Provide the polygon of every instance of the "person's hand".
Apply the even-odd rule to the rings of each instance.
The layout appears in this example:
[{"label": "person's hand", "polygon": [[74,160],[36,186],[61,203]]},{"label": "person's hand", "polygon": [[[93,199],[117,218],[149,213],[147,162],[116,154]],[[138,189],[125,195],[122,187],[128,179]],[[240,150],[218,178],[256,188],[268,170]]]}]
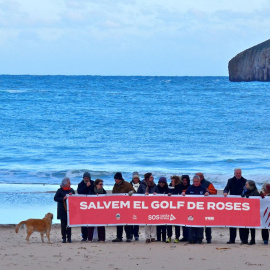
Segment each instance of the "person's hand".
[{"label": "person's hand", "polygon": [[173,194],[169,193],[168,192],[168,196],[171,196]]},{"label": "person's hand", "polygon": [[185,196],[185,192],[182,192],[182,196]]},{"label": "person's hand", "polygon": [[132,190],[128,192],[128,195],[131,196],[133,196],[131,195],[135,192]]},{"label": "person's hand", "polygon": [[207,192],[203,195],[208,196],[209,194],[209,192]]},{"label": "person's hand", "polygon": [[69,193],[70,197],[72,194],[73,193]]},{"label": "person's hand", "polygon": [[146,191],[145,195],[149,195],[148,191],[147,193]]},{"label": "person's hand", "polygon": [[228,193],[223,193],[224,197],[227,197]]},{"label": "person's hand", "polygon": [[65,200],[67,199],[67,196],[66,196],[62,199]]},{"label": "person's hand", "polygon": [[158,193],[154,192],[153,195],[156,195]]},{"label": "person's hand", "polygon": [[90,181],[86,183],[87,188],[88,187],[91,186],[91,182]]}]

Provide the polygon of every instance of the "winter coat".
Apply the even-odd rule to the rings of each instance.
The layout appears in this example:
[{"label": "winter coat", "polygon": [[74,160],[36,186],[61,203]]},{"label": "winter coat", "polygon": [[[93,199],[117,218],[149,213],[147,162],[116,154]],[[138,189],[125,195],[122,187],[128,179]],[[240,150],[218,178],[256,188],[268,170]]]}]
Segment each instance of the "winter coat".
[{"label": "winter coat", "polygon": [[182,186],[181,184],[175,185],[174,189],[170,183],[169,187],[169,191],[167,192],[173,195],[177,195],[182,194]]},{"label": "winter coat", "polygon": [[64,197],[68,194],[70,193],[75,194],[74,190],[72,188],[69,190],[63,190],[63,188],[59,188],[56,193],[54,197],[54,201],[58,202],[57,203],[57,219],[67,219],[66,205],[66,201],[64,201]]},{"label": "winter coat", "polygon": [[86,184],[83,179],[78,185],[77,192],[79,194],[92,194],[93,192],[94,185],[94,181],[90,180],[91,184],[88,188]]},{"label": "winter coat", "polygon": [[205,179],[204,179],[200,181],[201,185],[208,189],[209,194],[217,194],[217,190],[216,190],[211,182]]},{"label": "winter coat", "polygon": [[[143,180],[138,189],[137,193],[141,194],[145,194],[146,192],[147,185],[145,181]],[[154,185],[150,187],[148,192],[149,194],[158,193],[158,189],[156,184],[154,182]]]},{"label": "winter coat", "polygon": [[224,189],[223,193],[229,193],[230,191],[230,195],[241,195],[243,191],[243,189],[245,185],[247,180],[246,179],[242,177],[239,179],[237,179],[234,175],[234,177],[229,179],[225,188]]},{"label": "winter coat", "polygon": [[161,194],[168,194],[169,193],[169,189],[167,184],[163,187],[162,187],[159,185],[157,185],[157,188],[158,192],[156,193]]},{"label": "winter coat", "polygon": [[127,193],[131,191],[132,191],[136,192],[135,191],[132,185],[124,180],[123,179],[120,185],[117,185],[116,182],[113,188],[112,193]]},{"label": "winter coat", "polygon": [[247,197],[247,198],[251,196],[260,196],[259,192],[258,192],[257,188],[256,188],[252,190],[248,189],[244,189],[241,195],[243,197]]},{"label": "winter coat", "polygon": [[185,194],[190,195],[203,195],[207,192],[206,188],[201,185],[197,186],[197,187],[193,185],[191,185],[187,190]]}]

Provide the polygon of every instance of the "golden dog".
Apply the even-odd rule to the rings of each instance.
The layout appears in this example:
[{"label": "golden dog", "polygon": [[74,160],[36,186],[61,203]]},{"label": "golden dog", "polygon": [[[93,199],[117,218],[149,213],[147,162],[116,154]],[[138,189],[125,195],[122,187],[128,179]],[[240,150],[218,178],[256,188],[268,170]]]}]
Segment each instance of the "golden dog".
[{"label": "golden dog", "polygon": [[26,239],[28,243],[29,242],[29,238],[34,231],[40,232],[42,242],[44,242],[44,240],[43,236],[45,232],[48,239],[48,242],[51,243],[50,240],[50,232],[52,223],[53,215],[52,213],[47,213],[43,219],[30,219],[23,221],[21,221],[17,226],[16,224],[15,232],[18,233],[20,227],[25,224],[27,229],[27,235]]}]

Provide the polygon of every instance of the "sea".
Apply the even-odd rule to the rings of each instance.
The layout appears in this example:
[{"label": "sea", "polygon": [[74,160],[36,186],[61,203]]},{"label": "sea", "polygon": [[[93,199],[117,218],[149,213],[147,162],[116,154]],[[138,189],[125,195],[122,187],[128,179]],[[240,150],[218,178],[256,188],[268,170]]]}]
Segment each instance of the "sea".
[{"label": "sea", "polygon": [[54,223],[60,222],[56,219],[56,204],[53,199],[55,193],[64,177],[71,178],[72,188],[76,190],[84,172],[90,172],[92,179],[103,178],[106,190],[111,190],[114,184],[114,173],[121,172],[125,180],[131,181],[132,171],[138,171],[141,177],[148,172],[152,172],[157,183],[159,177],[164,176],[169,180],[172,175],[188,174],[191,178],[196,172],[203,172],[206,179],[212,182],[217,189],[224,189],[228,179],[233,176],[234,168],[241,168],[245,178],[254,180],[259,188],[270,179],[270,82],[230,82],[228,77],[200,77],[118,76],[58,76],[0,75],[0,204],[0,224],[14,224],[26,218],[42,218],[48,211],[55,214]]}]

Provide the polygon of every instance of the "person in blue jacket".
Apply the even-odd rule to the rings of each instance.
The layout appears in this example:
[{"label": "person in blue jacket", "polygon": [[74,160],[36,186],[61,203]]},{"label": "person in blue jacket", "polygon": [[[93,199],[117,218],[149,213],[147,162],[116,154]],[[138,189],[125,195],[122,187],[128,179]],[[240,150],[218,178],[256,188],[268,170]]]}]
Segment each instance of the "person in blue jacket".
[{"label": "person in blue jacket", "polygon": [[[94,181],[91,180],[91,176],[89,172],[85,172],[83,175],[83,180],[78,184],[77,191],[78,194],[82,194],[86,195],[89,194],[93,194],[94,185]],[[82,239],[81,241],[87,241],[88,235],[88,228],[86,227],[81,227]]]},{"label": "person in blue jacket", "polygon": [[[201,195],[208,196],[209,194],[207,191],[207,189],[201,185],[200,181],[200,177],[197,175],[196,174],[193,178],[193,185],[192,185],[186,190],[187,191],[182,193],[183,196],[188,195]],[[192,244],[196,243],[198,244],[202,244],[203,236],[203,227],[190,227],[189,230],[189,243]]]}]

